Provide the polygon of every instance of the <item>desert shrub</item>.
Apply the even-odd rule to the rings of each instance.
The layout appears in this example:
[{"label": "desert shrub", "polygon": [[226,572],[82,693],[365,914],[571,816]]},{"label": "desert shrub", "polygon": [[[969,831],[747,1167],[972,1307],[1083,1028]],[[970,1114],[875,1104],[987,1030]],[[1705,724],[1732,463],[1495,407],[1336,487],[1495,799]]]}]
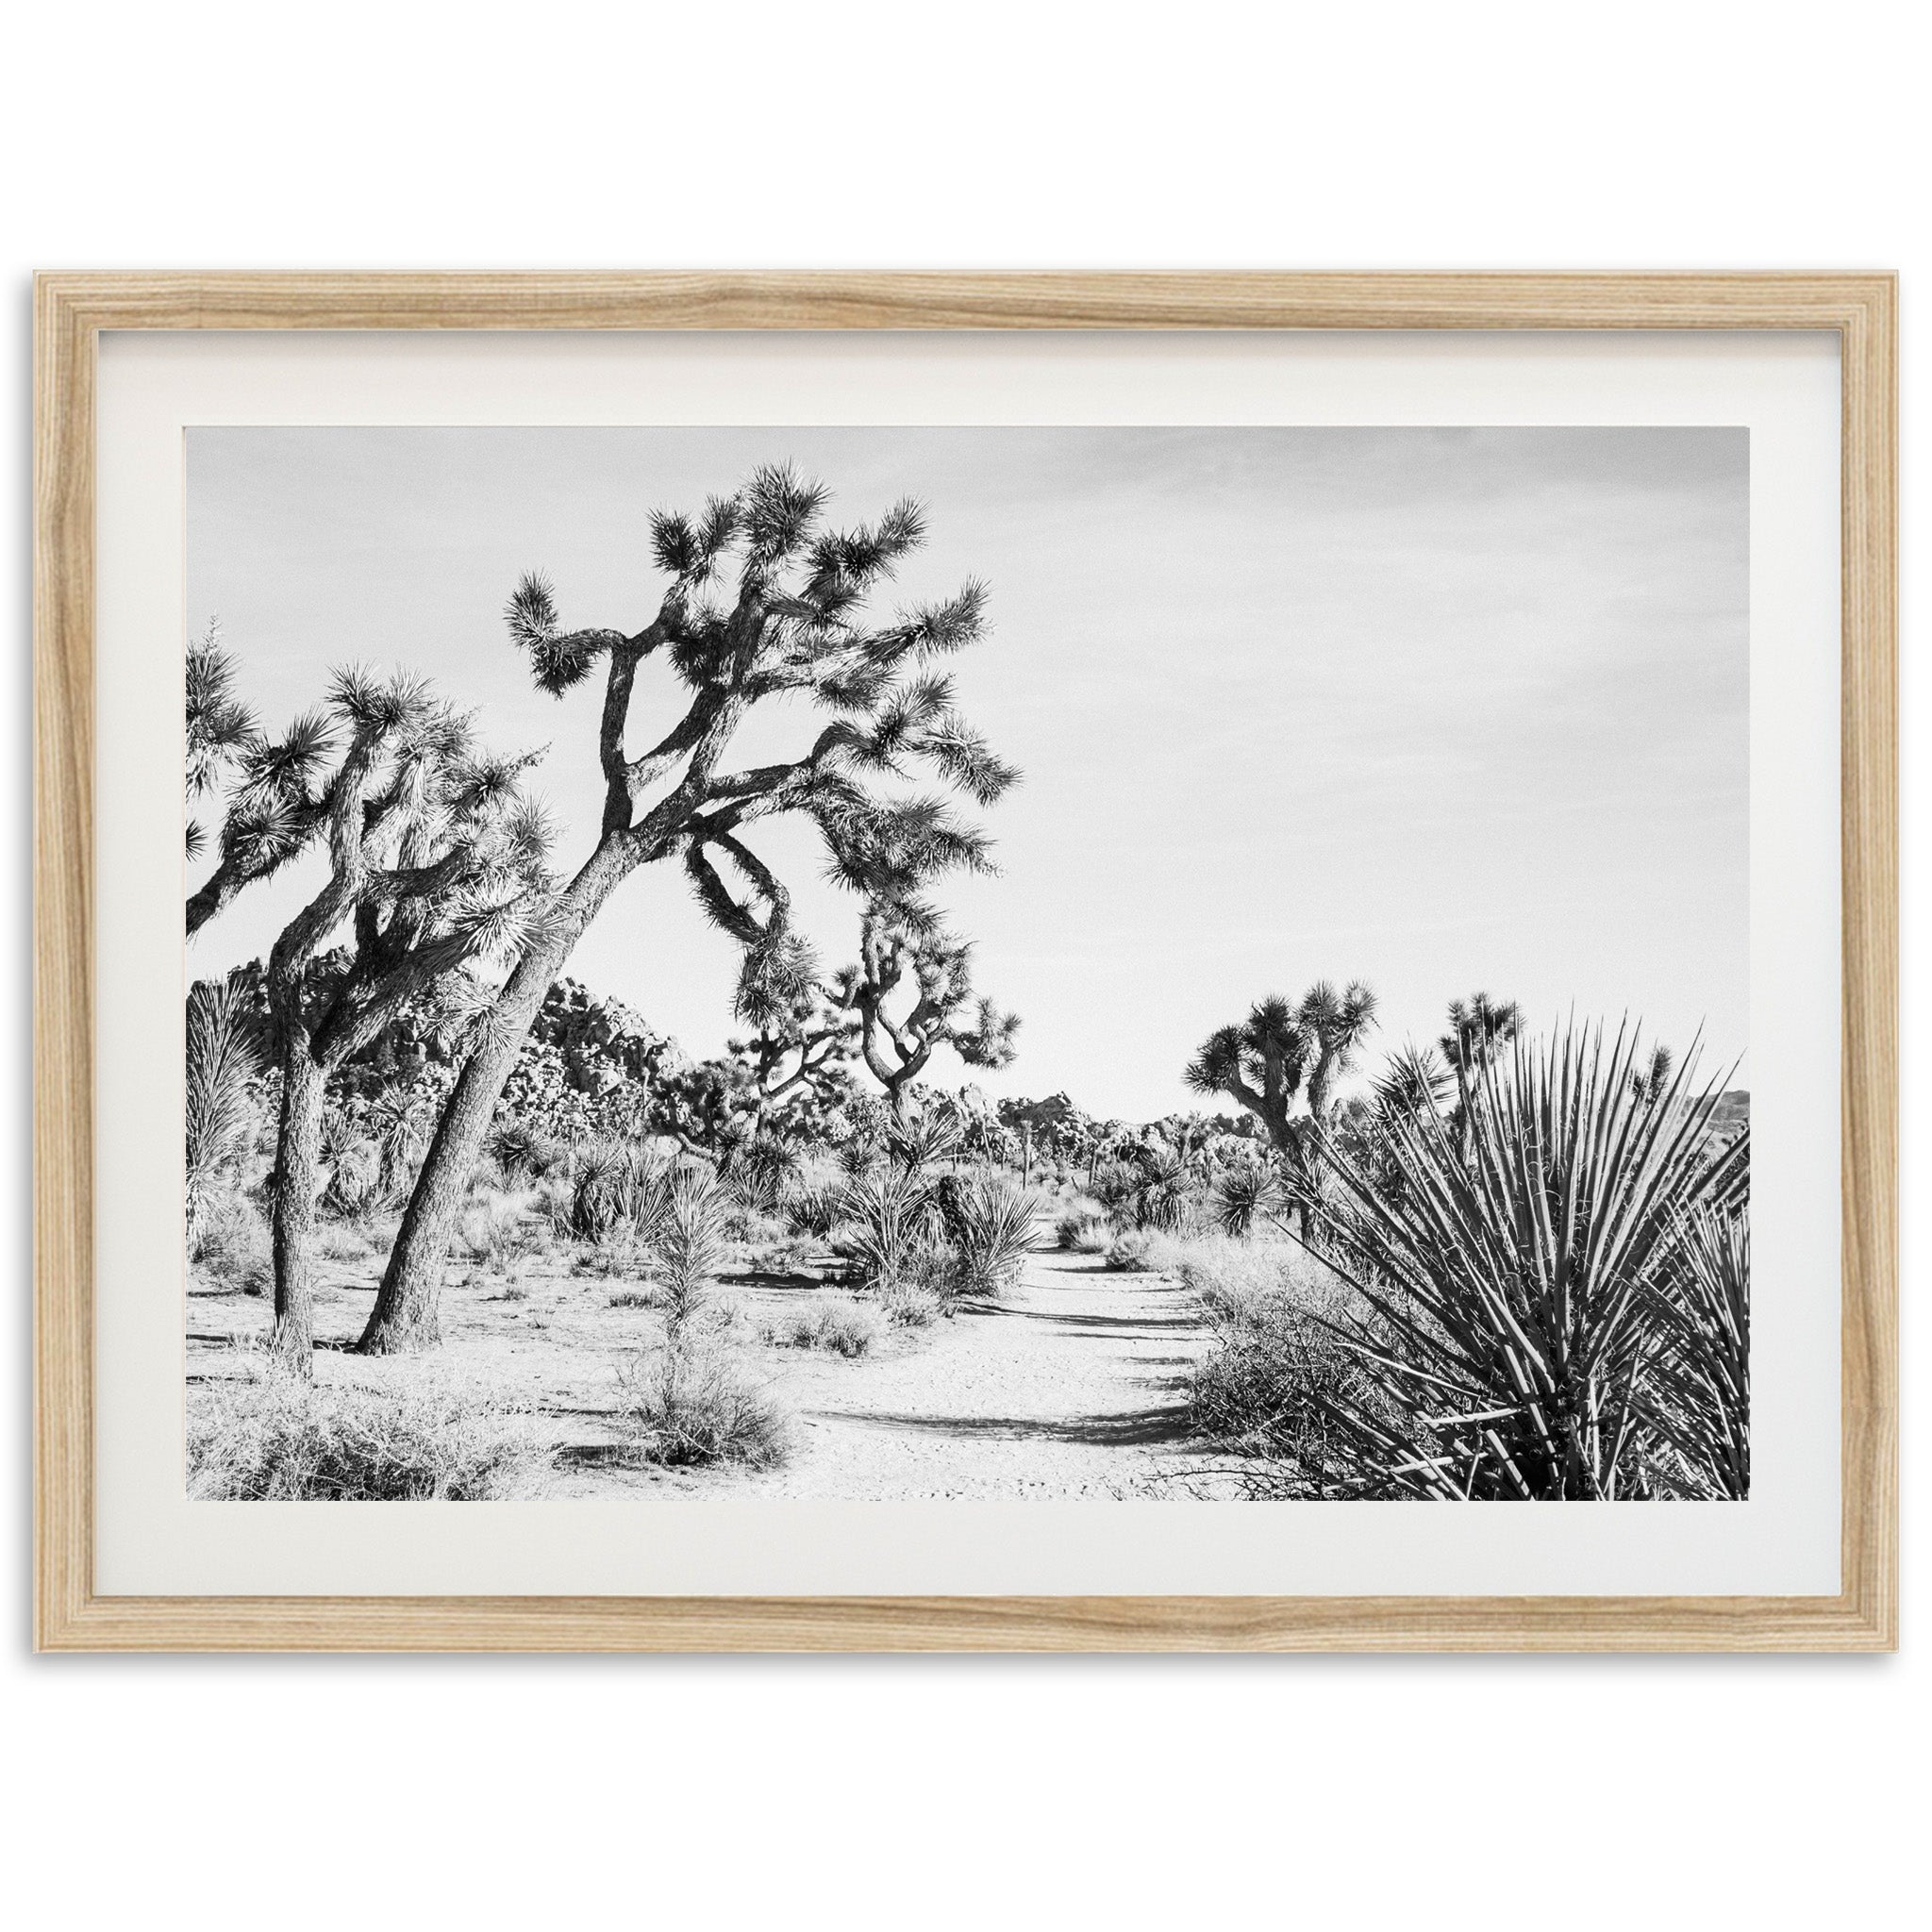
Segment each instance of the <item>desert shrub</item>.
[{"label": "desert shrub", "polygon": [[539,1490],[550,1458],[531,1442],[525,1419],[505,1406],[433,1385],[395,1393],[342,1384],[317,1384],[271,1371],[258,1379],[213,1386],[192,1417],[189,1443],[190,1494],[207,1500],[475,1501],[530,1494]]},{"label": "desert shrub", "polygon": [[935,1202],[956,1261],[960,1292],[997,1296],[1019,1279],[1026,1256],[1033,1251],[1036,1205],[1031,1192],[1008,1175],[991,1174],[944,1177],[934,1190]]},{"label": "desert shrub", "polygon": [[726,1240],[743,1248],[756,1248],[769,1246],[786,1240],[791,1232],[789,1223],[781,1217],[748,1206],[736,1197],[728,1183],[724,1183],[720,1200],[721,1230]]},{"label": "desert shrub", "polygon": [[1147,1272],[1152,1266],[1150,1256],[1153,1244],[1151,1236],[1142,1229],[1125,1229],[1112,1237],[1105,1254],[1105,1267],[1117,1272]]},{"label": "desert shrub", "polygon": [[317,1249],[324,1258],[338,1262],[361,1260],[366,1258],[373,1244],[371,1234],[365,1223],[355,1221],[346,1221],[324,1225],[317,1235]]},{"label": "desert shrub", "polygon": [[1541,1049],[1524,1040],[1469,1078],[1460,1119],[1420,1108],[1389,1119],[1382,1156],[1396,1188],[1335,1148],[1326,1153],[1325,1249],[1359,1294],[1371,1320],[1344,1324],[1344,1339],[1356,1343],[1366,1394],[1344,1391],[1327,1402],[1331,1440],[1352,1466],[1334,1494],[1604,1501],[1644,1495],[1725,1494],[1730,1474],[1678,1446],[1686,1430],[1741,1439],[1743,1414],[1726,1419],[1712,1386],[1679,1371],[1688,1348],[1738,1358],[1749,1256],[1740,1240],[1716,1298],[1696,1288],[1687,1229],[1716,1224],[1742,1231],[1748,1203],[1749,1133],[1722,1143],[1708,1131],[1720,1097],[1714,1086],[1692,1093],[1690,1064],[1651,1076],[1631,1033],[1570,1027]]},{"label": "desert shrub", "polygon": [[491,1194],[466,1207],[460,1218],[458,1236],[465,1252],[475,1264],[494,1274],[512,1274],[529,1259],[534,1233],[527,1216],[513,1198]]},{"label": "desert shrub", "polygon": [[1244,1319],[1227,1325],[1192,1369],[1185,1406],[1191,1429],[1241,1451],[1273,1458],[1282,1465],[1281,1477],[1270,1490],[1275,1494],[1318,1494],[1335,1464],[1332,1405],[1347,1397],[1360,1401],[1367,1394],[1357,1357],[1323,1323],[1286,1298],[1254,1305]]},{"label": "desert shrub", "polygon": [[189,1260],[211,1279],[254,1294],[262,1292],[273,1278],[272,1241],[268,1223],[258,1205],[245,1192],[238,1188],[206,1189],[190,1235]]},{"label": "desert shrub", "polygon": [[1112,1233],[1111,1225],[1104,1210],[1096,1204],[1080,1202],[1063,1210],[1055,1221],[1055,1238],[1057,1246],[1062,1250],[1091,1253],[1104,1252]]},{"label": "desert shrub", "polygon": [[661,1290],[655,1284],[646,1284],[615,1291],[608,1296],[608,1306],[614,1308],[652,1308],[660,1305],[663,1298]]},{"label": "desert shrub", "polygon": [[824,1241],[830,1237],[841,1217],[843,1183],[836,1179],[813,1179],[800,1182],[788,1191],[783,1202],[782,1215],[793,1235]]},{"label": "desert shrub", "polygon": [[775,1345],[821,1351],[853,1358],[868,1354],[877,1338],[879,1318],[872,1309],[853,1303],[821,1301],[809,1309],[793,1312],[765,1326],[765,1339]]},{"label": "desert shrub", "polygon": [[624,1377],[625,1424],[632,1452],[640,1460],[673,1468],[734,1463],[763,1469],[782,1463],[789,1451],[789,1434],[784,1412],[765,1388],[750,1379],[717,1348],[684,1346],[658,1351],[632,1365]]},{"label": "desert shrub", "polygon": [[1289,1241],[1259,1242],[1212,1235],[1187,1239],[1152,1237],[1148,1251],[1149,1262],[1196,1294],[1219,1325],[1236,1324],[1248,1321],[1272,1305],[1287,1302],[1328,1318],[1357,1307],[1353,1295],[1334,1271],[1301,1245]]},{"label": "desert shrub", "polygon": [[777,1275],[795,1275],[805,1273],[819,1252],[817,1243],[793,1236],[751,1248],[743,1256],[743,1265],[754,1272]]},{"label": "desert shrub", "polygon": [[952,1311],[946,1295],[937,1288],[917,1279],[902,1278],[882,1285],[877,1292],[877,1304],[881,1314],[890,1325],[901,1327],[924,1327]]}]

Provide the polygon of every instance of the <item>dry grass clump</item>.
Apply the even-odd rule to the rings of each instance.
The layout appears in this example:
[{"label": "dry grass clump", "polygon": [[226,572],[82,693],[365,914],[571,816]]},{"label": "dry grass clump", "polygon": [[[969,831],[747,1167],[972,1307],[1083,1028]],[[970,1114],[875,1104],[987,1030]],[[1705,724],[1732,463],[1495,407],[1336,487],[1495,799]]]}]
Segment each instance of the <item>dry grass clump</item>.
[{"label": "dry grass clump", "polygon": [[892,1327],[923,1328],[952,1312],[947,1297],[938,1289],[924,1282],[904,1278],[881,1285],[877,1292],[877,1305],[886,1322]]},{"label": "dry grass clump", "polygon": [[1127,1229],[1112,1236],[1105,1250],[1104,1263],[1108,1270],[1118,1272],[1152,1272],[1157,1265],[1152,1258],[1154,1236],[1144,1229]]},{"label": "dry grass clump", "polygon": [[879,1318],[872,1309],[852,1302],[821,1301],[808,1310],[796,1311],[765,1325],[762,1338],[774,1345],[819,1351],[855,1359],[869,1353],[879,1336]]},{"label": "dry grass clump", "polygon": [[1066,1207],[1055,1220],[1055,1242],[1061,1250],[1091,1254],[1104,1254],[1112,1238],[1113,1229],[1105,1210],[1095,1202],[1081,1197]]},{"label": "dry grass clump", "polygon": [[646,1282],[641,1285],[618,1291],[608,1295],[608,1306],[614,1308],[648,1309],[660,1306],[663,1300],[663,1291],[655,1283]]},{"label": "dry grass clump", "polygon": [[1223,1236],[1204,1236],[1183,1241],[1155,1241],[1150,1250],[1151,1264],[1175,1278],[1201,1299],[1211,1318],[1225,1327],[1252,1320],[1274,1303],[1290,1303],[1303,1309],[1333,1316],[1352,1300],[1341,1277],[1305,1248],[1291,1241],[1254,1241]]},{"label": "dry grass clump", "polygon": [[206,1189],[198,1204],[189,1245],[189,1262],[215,1282],[253,1294],[262,1294],[273,1278],[272,1242],[267,1220],[253,1199],[240,1189]]},{"label": "dry grass clump", "polygon": [[189,1494],[202,1500],[475,1501],[507,1499],[540,1493],[552,1458],[531,1441],[523,1416],[506,1406],[433,1384],[391,1393],[350,1384],[317,1384],[272,1371],[256,1379],[211,1388],[190,1422]]},{"label": "dry grass clump", "polygon": [[639,1460],[667,1467],[700,1467],[732,1462],[758,1470],[782,1464],[790,1450],[786,1415],[766,1388],[752,1381],[718,1349],[686,1345],[648,1357],[624,1374],[625,1415],[632,1452]]}]

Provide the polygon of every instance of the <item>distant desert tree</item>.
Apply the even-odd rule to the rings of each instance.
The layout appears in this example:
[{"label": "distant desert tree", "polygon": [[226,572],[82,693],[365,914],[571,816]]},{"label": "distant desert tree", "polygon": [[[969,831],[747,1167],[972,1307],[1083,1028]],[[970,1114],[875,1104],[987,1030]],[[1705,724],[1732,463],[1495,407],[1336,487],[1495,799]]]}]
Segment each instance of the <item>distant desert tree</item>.
[{"label": "distant desert tree", "polygon": [[859,962],[843,970],[838,984],[839,998],[859,1019],[861,1053],[867,1067],[884,1089],[893,1120],[904,1119],[908,1089],[941,1049],[948,1049],[970,1067],[997,1070],[1013,1062],[1019,1018],[1000,1011],[991,998],[975,994],[972,981],[972,943],[938,928],[924,908],[905,903],[887,905],[869,905],[861,920]]},{"label": "distant desert tree", "polygon": [[[474,748],[469,723],[407,678],[381,683],[353,670],[336,675],[328,701],[331,723],[347,740],[342,758],[325,787],[329,879],[275,942],[265,982],[282,1094],[271,1198],[275,1291],[275,1353],[306,1374],[312,1343],[312,1233],[323,1168],[324,1096],[328,1077],[378,1037],[413,997],[446,990],[458,1013],[475,1004],[465,986],[446,985],[472,964],[485,965],[525,946],[541,924],[551,884],[543,866],[548,834],[541,811],[525,796],[519,780],[529,760],[497,758]],[[316,971],[323,946],[346,925],[352,939],[346,953]]]},{"label": "distant desert tree", "polygon": [[758,1031],[727,1041],[727,1053],[742,1075],[757,1132],[778,1109],[826,1099],[847,1087],[849,1066],[858,1050],[858,1020],[822,987],[770,991],[755,979],[753,998],[741,1004],[741,1017],[756,1020]]},{"label": "distant desert tree", "polygon": [[186,1178],[188,1230],[191,1242],[209,1187],[245,1154],[257,1121],[251,1083],[262,1070],[261,1029],[246,988],[233,975],[197,983],[191,989],[188,1001],[186,1038]]},{"label": "distant desert tree", "polygon": [[1448,1009],[1448,1028],[1437,1044],[1454,1080],[1457,1098],[1455,1111],[1458,1141],[1466,1154],[1473,1151],[1472,1091],[1483,1070],[1496,1063],[1503,1048],[1517,1038],[1522,1026],[1522,1011],[1514,1001],[1497,1001],[1480,990],[1466,1000],[1453,1000]]},{"label": "distant desert tree", "polygon": [[[808,956],[791,933],[788,893],[743,840],[758,822],[787,813],[810,820],[835,870],[869,874],[864,854],[910,848],[927,868],[983,862],[985,835],[954,816],[945,800],[904,795],[904,781],[916,771],[983,806],[999,797],[1015,776],[957,712],[950,681],[930,669],[931,660],[973,645],[985,632],[985,591],[971,581],[952,599],[880,619],[867,606],[924,536],[922,510],[904,501],[873,524],[836,531],[823,525],[827,491],[787,468],[768,467],[695,516],[661,512],[651,520],[651,558],[666,580],[656,614],[639,631],[563,628],[550,584],[526,575],[508,601],[508,625],[540,688],[558,696],[603,668],[604,690],[595,748],[605,793],[596,846],[560,894],[554,915],[518,956],[493,1010],[494,1025],[465,1062],[417,1179],[360,1347],[373,1353],[407,1349],[434,1341],[438,1286],[467,1179],[521,1044],[551,983],[615,888],[641,866],[682,860],[707,906],[745,946],[753,973],[780,991],[800,990],[813,977]],[[831,715],[802,755],[775,764],[727,770],[724,757],[752,711],[803,703]],[[640,673],[663,663],[677,695],[668,727],[636,757],[626,742],[640,705]],[[899,881],[864,876],[865,887],[894,890]]]},{"label": "distant desert tree", "polygon": [[[1259,1123],[1274,1148],[1285,1154],[1299,1154],[1297,1118],[1324,1121],[1333,1107],[1335,1080],[1353,1066],[1360,1042],[1375,1023],[1375,998],[1365,985],[1354,981],[1340,992],[1326,981],[1316,984],[1296,1005],[1276,994],[1260,1001],[1243,1023],[1224,1026],[1209,1037],[1185,1072],[1186,1082],[1196,1093],[1225,1095],[1249,1111]],[[1305,1103],[1306,1116],[1297,1116],[1297,1102]]]},{"label": "distant desert tree", "polygon": [[[331,754],[331,721],[321,711],[299,717],[280,741],[269,741],[251,713],[234,695],[235,659],[222,645],[219,625],[212,621],[190,650],[187,675],[187,790],[190,808],[219,796],[224,801],[213,871],[186,902],[186,930],[190,937],[230,904],[245,886],[273,874],[306,849],[324,824],[328,803],[317,785]],[[204,854],[209,835],[196,817],[189,817],[186,854],[192,861]]]}]

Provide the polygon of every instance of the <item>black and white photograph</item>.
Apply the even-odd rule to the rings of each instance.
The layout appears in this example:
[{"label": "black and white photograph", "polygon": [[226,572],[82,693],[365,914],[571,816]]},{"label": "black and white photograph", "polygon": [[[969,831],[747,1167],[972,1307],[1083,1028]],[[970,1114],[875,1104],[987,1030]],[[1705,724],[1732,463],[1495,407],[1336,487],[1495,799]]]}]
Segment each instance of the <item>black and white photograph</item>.
[{"label": "black and white photograph", "polygon": [[190,1496],[225,1501],[771,1497],[839,1501],[1732,1501],[1750,1495],[1749,436],[1741,427],[203,427],[187,434],[185,1414]]}]

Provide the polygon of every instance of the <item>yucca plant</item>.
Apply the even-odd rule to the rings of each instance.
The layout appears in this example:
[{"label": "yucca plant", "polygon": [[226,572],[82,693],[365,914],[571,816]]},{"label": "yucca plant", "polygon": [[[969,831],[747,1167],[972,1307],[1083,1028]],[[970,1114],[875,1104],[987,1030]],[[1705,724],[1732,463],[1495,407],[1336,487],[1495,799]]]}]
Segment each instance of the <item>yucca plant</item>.
[{"label": "yucca plant", "polygon": [[1253,1232],[1257,1219],[1265,1219],[1286,1205],[1281,1177],[1274,1166],[1261,1162],[1243,1162],[1228,1167],[1219,1175],[1212,1192],[1212,1214],[1220,1232],[1234,1238],[1245,1238]]},{"label": "yucca plant", "polygon": [[[1466,1118],[1458,1123],[1426,1110],[1390,1117],[1387,1158],[1402,1183],[1392,1195],[1335,1147],[1325,1150],[1328,1261],[1355,1288],[1373,1315],[1337,1327],[1364,1368],[1359,1391],[1327,1399],[1336,1427],[1330,1441],[1354,1467],[1333,1493],[1430,1497],[1607,1500],[1653,1492],[1662,1356],[1657,1312],[1683,1275],[1685,1224],[1703,1214],[1738,1215],[1748,1195],[1748,1135],[1719,1148],[1707,1135],[1719,1088],[1691,1089],[1690,1059],[1653,1095],[1632,1083],[1636,1034],[1568,1029],[1541,1050],[1526,1042],[1469,1069]],[[1704,1329],[1705,1318],[1679,1301],[1683,1321]]]},{"label": "yucca plant", "polygon": [[661,1274],[668,1347],[675,1353],[684,1340],[689,1324],[702,1310],[708,1287],[728,1258],[724,1223],[731,1197],[713,1173],[701,1167],[682,1166],[653,1178],[644,1191],[650,1193],[648,1241]]},{"label": "yucca plant", "polygon": [[937,1229],[937,1210],[931,1183],[914,1170],[892,1165],[876,1174],[857,1177],[846,1186],[840,1204],[841,1241],[858,1283],[883,1290],[908,1277],[921,1255],[931,1248]]},{"label": "yucca plant", "polygon": [[189,1240],[192,1247],[197,1221],[209,1187],[245,1153],[256,1124],[257,1109],[250,1085],[263,1069],[259,1023],[239,981],[233,977],[197,982],[188,997],[186,1048],[186,1184]]},{"label": "yucca plant", "polygon": [[958,1286],[968,1292],[995,1296],[1017,1281],[1027,1255],[1035,1249],[1036,1207],[1028,1190],[1011,1177],[997,1172],[943,1178],[936,1191],[936,1203],[956,1258]]}]

